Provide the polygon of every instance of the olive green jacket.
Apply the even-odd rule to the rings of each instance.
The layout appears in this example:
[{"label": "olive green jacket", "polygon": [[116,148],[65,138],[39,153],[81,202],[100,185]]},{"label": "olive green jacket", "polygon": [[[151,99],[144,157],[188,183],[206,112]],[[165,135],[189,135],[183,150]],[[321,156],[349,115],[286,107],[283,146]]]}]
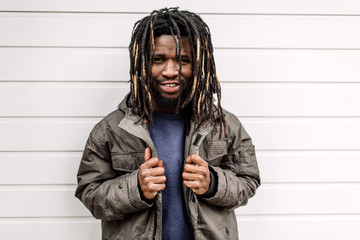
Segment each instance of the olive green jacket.
[{"label": "olive green jacket", "polygon": [[[102,219],[102,240],[127,239],[161,239],[162,213],[160,191],[150,204],[142,200],[138,185],[138,168],[144,161],[144,152],[147,146],[151,148],[152,156],[156,156],[156,150],[152,141],[146,124],[142,121],[136,123],[140,116],[129,113],[129,94],[119,105],[119,109],[111,113],[96,125],[90,134],[83,154],[78,173],[78,186],[75,194],[91,212],[95,218]],[[210,124],[191,125],[190,132],[185,138],[184,156],[198,152],[201,157],[208,162],[213,171],[217,184],[216,194],[208,199],[198,196],[188,188],[184,186],[184,199],[188,212],[194,239],[238,239],[237,223],[234,209],[247,203],[248,199],[253,196],[260,183],[259,171],[251,139],[244,129],[236,116],[224,110],[228,138],[223,135],[219,140],[219,132]]]}]

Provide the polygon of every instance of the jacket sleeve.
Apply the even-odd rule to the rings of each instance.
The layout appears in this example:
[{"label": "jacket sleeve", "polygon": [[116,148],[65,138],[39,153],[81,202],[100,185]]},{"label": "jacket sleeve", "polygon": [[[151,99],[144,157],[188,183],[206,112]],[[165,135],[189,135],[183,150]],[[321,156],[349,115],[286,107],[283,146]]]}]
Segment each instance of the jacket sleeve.
[{"label": "jacket sleeve", "polygon": [[96,126],[90,135],[83,153],[78,173],[78,186],[76,190],[75,196],[80,199],[83,203],[90,211],[94,217],[107,221],[124,219],[128,214],[142,210],[151,207],[151,204],[144,202],[141,198],[138,186],[138,170],[130,173],[120,173],[113,169],[111,159],[111,154],[108,145],[106,129],[107,128]]},{"label": "jacket sleeve", "polygon": [[212,205],[222,207],[227,210],[231,210],[235,208],[246,204],[249,198],[255,195],[256,190],[260,185],[260,178],[258,166],[255,154],[254,146],[250,137],[235,115],[229,114],[231,115],[228,122],[228,144],[227,154],[223,157],[219,166],[210,166],[215,173],[215,175],[217,182],[217,190],[214,196],[210,198],[205,198],[202,200]]}]

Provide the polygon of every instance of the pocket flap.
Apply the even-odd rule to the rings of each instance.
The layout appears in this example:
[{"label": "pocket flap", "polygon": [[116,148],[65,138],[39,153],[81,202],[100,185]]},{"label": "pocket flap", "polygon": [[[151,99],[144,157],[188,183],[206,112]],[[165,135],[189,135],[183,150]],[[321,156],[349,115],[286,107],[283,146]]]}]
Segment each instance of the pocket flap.
[{"label": "pocket flap", "polygon": [[221,160],[222,156],[223,156],[228,154],[227,145],[227,141],[225,140],[217,140],[213,141],[208,141],[210,142],[204,141],[204,155],[207,161],[213,165],[217,166],[220,162],[214,160]]},{"label": "pocket flap", "polygon": [[131,152],[133,153],[119,154],[113,153],[112,156],[112,161],[113,167],[115,170],[119,170],[125,172],[132,172],[138,169],[140,165],[144,162],[144,153],[142,152]]}]

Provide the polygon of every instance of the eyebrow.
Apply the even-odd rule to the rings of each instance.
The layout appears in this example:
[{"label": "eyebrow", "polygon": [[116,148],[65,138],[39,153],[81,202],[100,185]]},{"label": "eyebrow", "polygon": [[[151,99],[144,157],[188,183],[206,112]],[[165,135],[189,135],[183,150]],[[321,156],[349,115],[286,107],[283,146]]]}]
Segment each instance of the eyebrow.
[{"label": "eyebrow", "polygon": [[[163,57],[166,55],[161,53],[160,53],[156,53],[152,56],[155,57]],[[182,58],[191,58],[190,55],[186,54],[182,54],[181,57]]]}]

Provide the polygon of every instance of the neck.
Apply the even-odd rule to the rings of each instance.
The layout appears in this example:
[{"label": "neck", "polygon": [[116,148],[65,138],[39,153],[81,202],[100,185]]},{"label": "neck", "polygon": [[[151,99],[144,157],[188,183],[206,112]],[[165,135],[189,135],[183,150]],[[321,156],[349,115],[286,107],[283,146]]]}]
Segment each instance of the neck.
[{"label": "neck", "polygon": [[154,107],[154,109],[158,112],[168,114],[175,114],[176,112],[176,107]]},{"label": "neck", "polygon": [[163,106],[159,104],[155,101],[152,102],[154,110],[156,110],[158,112],[168,114],[175,114],[176,112],[176,106]]}]

